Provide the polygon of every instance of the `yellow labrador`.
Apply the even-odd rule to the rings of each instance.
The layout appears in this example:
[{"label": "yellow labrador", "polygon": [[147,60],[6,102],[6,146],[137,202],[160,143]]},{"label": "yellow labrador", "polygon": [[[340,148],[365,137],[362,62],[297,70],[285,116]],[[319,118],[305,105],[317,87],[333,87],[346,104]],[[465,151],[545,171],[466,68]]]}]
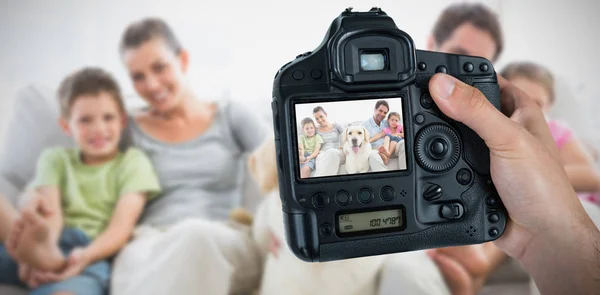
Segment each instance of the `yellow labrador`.
[{"label": "yellow labrador", "polygon": [[[259,295],[309,295],[332,294],[355,295],[376,295],[378,274],[384,261],[384,255],[320,263],[309,263],[296,258],[286,244],[281,203],[278,187],[274,143],[272,138],[260,146],[249,158],[249,165],[250,171],[266,198],[258,208],[253,225],[253,237],[265,256],[264,269]],[[276,257],[268,251],[270,242],[269,231],[280,241],[281,246]]]},{"label": "yellow labrador", "polygon": [[363,126],[348,126],[343,135],[342,144],[346,158],[346,162],[345,167],[348,174],[361,173],[366,173],[369,169],[369,156],[372,150],[371,145],[369,142],[370,136],[368,131]]}]

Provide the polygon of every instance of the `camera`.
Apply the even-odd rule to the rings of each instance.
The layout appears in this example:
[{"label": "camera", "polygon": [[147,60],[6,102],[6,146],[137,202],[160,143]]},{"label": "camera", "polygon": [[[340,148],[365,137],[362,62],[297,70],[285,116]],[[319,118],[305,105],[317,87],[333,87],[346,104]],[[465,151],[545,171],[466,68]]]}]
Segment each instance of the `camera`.
[{"label": "camera", "polygon": [[274,79],[272,106],[279,187],[288,246],[303,261],[327,261],[424,249],[480,243],[497,239],[504,232],[508,216],[491,180],[489,149],[478,135],[463,124],[447,117],[437,108],[428,91],[428,81],[435,73],[447,73],[480,90],[496,108],[500,110],[500,90],[492,63],[483,58],[417,50],[410,36],[396,27],[394,20],[378,7],[366,12],[354,12],[349,8],[333,21],[323,41],[314,51],[301,54],[278,71]]}]

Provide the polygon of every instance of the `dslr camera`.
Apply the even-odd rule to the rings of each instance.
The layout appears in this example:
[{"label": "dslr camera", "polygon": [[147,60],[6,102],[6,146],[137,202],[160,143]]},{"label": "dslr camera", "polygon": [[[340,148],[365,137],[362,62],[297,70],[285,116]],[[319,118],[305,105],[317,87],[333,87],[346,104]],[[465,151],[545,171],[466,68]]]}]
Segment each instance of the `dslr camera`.
[{"label": "dslr camera", "polygon": [[490,61],[477,57],[416,50],[413,40],[408,34],[397,28],[392,18],[378,7],[366,12],[354,12],[349,8],[333,21],[323,41],[314,51],[301,54],[278,71],[274,79],[272,107],[278,172],[287,243],[296,256],[305,261],[327,261],[432,248],[480,243],[497,239],[504,232],[508,216],[491,180],[489,150],[482,139],[468,127],[447,117],[437,108],[428,91],[428,81],[435,73],[447,73],[480,90],[496,108],[500,109],[500,93],[495,71]]}]

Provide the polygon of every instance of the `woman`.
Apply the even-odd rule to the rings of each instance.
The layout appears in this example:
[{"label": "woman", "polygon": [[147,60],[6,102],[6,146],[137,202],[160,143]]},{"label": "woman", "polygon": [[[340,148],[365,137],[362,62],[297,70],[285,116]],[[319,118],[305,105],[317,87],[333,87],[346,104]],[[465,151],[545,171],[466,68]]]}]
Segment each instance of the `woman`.
[{"label": "woman", "polygon": [[148,206],[132,241],[116,259],[112,281],[112,294],[225,294],[246,292],[255,288],[259,282],[260,264],[258,253],[245,228],[225,222],[231,210],[241,205],[242,189],[239,181],[243,166],[242,155],[256,148],[264,139],[268,130],[252,112],[237,104],[202,100],[195,95],[186,76],[189,65],[189,54],[181,45],[168,25],[160,19],[144,19],[130,25],[123,34],[120,46],[121,57],[129,73],[136,91],[149,106],[131,117],[128,130],[132,144],[148,153],[157,171],[164,193]]},{"label": "woman", "polygon": [[318,125],[317,132],[322,138],[324,142],[321,147],[321,151],[316,160],[316,168],[314,177],[325,176],[330,176],[337,175],[340,165],[345,160],[345,156],[341,149],[340,136],[344,132],[344,128],[340,124],[334,123],[330,123],[327,119],[327,114],[323,107],[318,106],[313,109],[313,115]]}]

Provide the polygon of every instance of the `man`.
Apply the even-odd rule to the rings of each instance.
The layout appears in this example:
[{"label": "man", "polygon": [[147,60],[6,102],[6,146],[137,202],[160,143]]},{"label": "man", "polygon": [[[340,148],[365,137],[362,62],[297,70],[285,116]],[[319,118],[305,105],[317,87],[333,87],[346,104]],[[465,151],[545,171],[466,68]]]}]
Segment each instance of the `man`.
[{"label": "man", "polygon": [[[475,294],[483,285],[488,275],[505,259],[505,255],[491,243],[486,243],[481,245],[436,249],[425,252],[416,252],[394,255],[383,274],[380,295],[398,294],[398,290],[404,290],[403,294]],[[500,24],[496,15],[482,4],[470,3],[461,3],[452,5],[446,8],[439,17],[434,26],[433,31],[427,42],[427,50],[440,52],[484,57],[494,63],[502,52],[504,45]]]},{"label": "man", "polygon": [[[384,137],[381,133],[385,127],[389,127],[386,117],[389,111],[389,105],[387,101],[383,100],[380,100],[375,103],[374,113],[372,117],[362,122],[362,126],[369,132],[370,138],[369,142],[371,143],[372,150],[369,156],[369,164],[372,172],[387,171],[388,167],[384,162],[385,155],[381,154],[378,150],[384,143]],[[399,153],[404,152],[404,142],[402,141],[397,144],[392,157],[397,157]],[[401,170],[406,168],[406,161],[404,157],[399,157],[399,167],[393,170],[399,169]]]}]

